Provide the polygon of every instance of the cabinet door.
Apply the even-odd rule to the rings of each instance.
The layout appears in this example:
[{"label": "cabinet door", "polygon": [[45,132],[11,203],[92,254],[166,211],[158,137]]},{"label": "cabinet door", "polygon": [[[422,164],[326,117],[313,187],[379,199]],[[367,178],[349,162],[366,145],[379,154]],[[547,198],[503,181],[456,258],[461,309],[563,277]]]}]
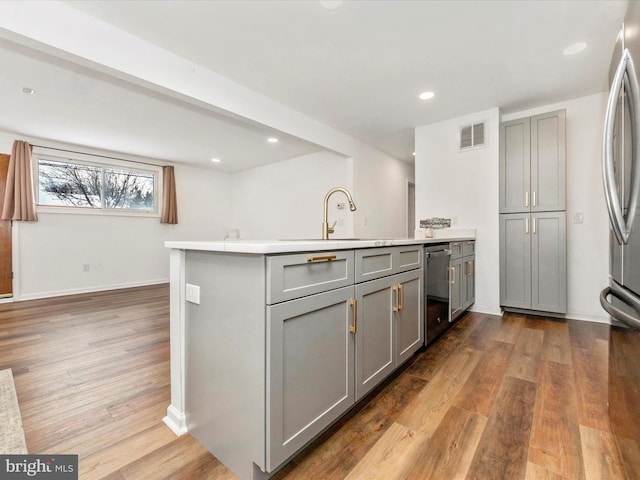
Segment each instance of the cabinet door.
[{"label": "cabinet door", "polygon": [[566,313],[566,292],[567,288],[566,253],[566,212],[546,212],[532,214],[531,235],[532,291],[531,309],[537,310],[561,313]]},{"label": "cabinet door", "polygon": [[500,215],[500,291],[501,305],[516,308],[531,308],[531,255],[530,214],[510,214]]},{"label": "cabinet door", "polygon": [[559,210],[566,210],[566,170],[565,147],[565,111],[561,110],[531,117],[531,212]]},{"label": "cabinet door", "polygon": [[390,276],[356,285],[357,312],[356,353],[355,375],[356,379],[356,400],[361,398],[395,369],[395,345],[393,331],[394,306],[396,301],[395,282],[395,276]]},{"label": "cabinet door", "polygon": [[463,277],[462,273],[463,269],[463,261],[461,257],[457,259],[452,259],[450,263],[449,272],[450,296],[450,315],[449,320],[452,321],[462,312],[463,286]]},{"label": "cabinet door", "polygon": [[462,308],[466,310],[474,303],[475,299],[475,256],[468,256],[463,258],[463,269],[462,273],[463,277],[463,295]]},{"label": "cabinet door", "polygon": [[413,270],[413,271],[401,274],[396,277],[399,288],[399,299],[400,303],[396,317],[396,351],[397,355],[396,366],[398,366],[408,359],[422,346],[424,338],[423,287],[423,269]]},{"label": "cabinet door", "polygon": [[530,169],[531,161],[530,138],[530,118],[524,118],[502,123],[500,127],[499,166],[499,213],[511,213],[528,211],[530,203]]},{"label": "cabinet door", "polygon": [[346,287],[328,292],[267,307],[267,336],[268,340],[267,359],[267,470],[271,471],[309,441],[337,418],[354,403],[354,375],[353,365],[354,339],[350,331],[354,318],[353,308],[350,301],[353,297],[355,287]]}]

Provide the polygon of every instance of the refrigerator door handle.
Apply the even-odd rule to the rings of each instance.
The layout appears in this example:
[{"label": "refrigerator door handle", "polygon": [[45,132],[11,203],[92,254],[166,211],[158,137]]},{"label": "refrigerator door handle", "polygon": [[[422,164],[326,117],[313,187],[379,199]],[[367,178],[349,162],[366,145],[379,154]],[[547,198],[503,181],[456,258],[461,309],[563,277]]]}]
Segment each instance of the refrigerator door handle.
[{"label": "refrigerator door handle", "polygon": [[[608,100],[605,119],[602,156],[603,179],[605,194],[605,198],[612,228],[619,244],[627,244],[632,230],[638,200],[640,184],[640,168],[637,164],[638,143],[640,139],[636,133],[638,104],[640,103],[638,80],[635,71],[633,61],[628,49],[625,49],[615,74],[612,84]],[[617,108],[617,101],[623,85],[625,86],[629,107],[632,137],[632,182],[628,212],[628,218],[625,219],[617,193],[614,166],[613,138]]]},{"label": "refrigerator door handle", "polygon": [[640,329],[640,318],[636,318],[621,310],[613,306],[606,298],[611,295],[617,298],[621,301],[632,307],[637,311],[640,312],[640,299],[639,299],[620,287],[616,286],[612,284],[612,286],[604,288],[600,295],[600,301],[601,305],[610,316],[631,328]]}]

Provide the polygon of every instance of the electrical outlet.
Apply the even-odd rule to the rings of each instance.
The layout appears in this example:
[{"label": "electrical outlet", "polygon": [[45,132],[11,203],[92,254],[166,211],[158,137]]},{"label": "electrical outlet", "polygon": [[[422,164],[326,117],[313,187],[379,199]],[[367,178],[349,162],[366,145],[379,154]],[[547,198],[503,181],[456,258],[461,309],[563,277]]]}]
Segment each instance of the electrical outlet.
[{"label": "electrical outlet", "polygon": [[200,287],[196,285],[186,284],[186,288],[185,297],[186,301],[192,303],[196,304],[200,304]]},{"label": "electrical outlet", "polygon": [[83,266],[82,271],[86,272],[90,270],[90,264],[83,264]]},{"label": "electrical outlet", "polygon": [[573,216],[573,223],[576,224],[582,224],[584,221],[584,216],[583,212],[575,212]]}]

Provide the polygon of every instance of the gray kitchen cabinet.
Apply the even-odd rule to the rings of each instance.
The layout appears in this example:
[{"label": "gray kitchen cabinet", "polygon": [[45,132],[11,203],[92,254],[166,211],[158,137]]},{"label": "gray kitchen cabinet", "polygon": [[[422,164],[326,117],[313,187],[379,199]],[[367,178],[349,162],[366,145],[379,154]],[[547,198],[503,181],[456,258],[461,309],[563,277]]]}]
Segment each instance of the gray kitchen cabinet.
[{"label": "gray kitchen cabinet", "polygon": [[560,110],[534,116],[501,123],[500,127],[499,166],[500,183],[499,202],[500,213],[536,212],[566,210],[566,167],[565,144],[565,110]]},{"label": "gray kitchen cabinet", "polygon": [[364,282],[356,285],[357,315],[358,321],[356,335],[356,399],[360,399],[390,373],[394,370],[396,348],[393,331],[394,327],[394,317],[396,281],[394,276]]},{"label": "gray kitchen cabinet", "polygon": [[328,251],[298,254],[276,255],[267,257],[267,303],[272,304],[354,284],[354,253],[351,249],[347,251]]},{"label": "gray kitchen cabinet", "polygon": [[475,302],[475,241],[450,242],[451,257],[449,269],[450,299],[450,321],[454,321]]},{"label": "gray kitchen cabinet", "polygon": [[463,261],[462,257],[454,258],[452,257],[450,261],[449,271],[450,297],[450,317],[449,321],[453,321],[462,313],[463,285],[462,279]]},{"label": "gray kitchen cabinet", "polygon": [[419,244],[303,253],[262,253],[207,250],[173,247],[171,254],[172,276],[172,402],[165,421],[170,427],[183,425],[186,430],[241,479],[266,480],[395,369],[410,358],[424,343],[424,288],[423,245]]},{"label": "gray kitchen cabinet", "polygon": [[467,310],[475,301],[475,241],[465,241],[463,244],[463,252],[461,274],[462,293],[461,297],[462,311]]},{"label": "gray kitchen cabinet", "polygon": [[542,212],[531,214],[531,257],[532,291],[531,298],[533,310],[561,313],[566,313],[567,305],[566,217],[566,212]]},{"label": "gray kitchen cabinet", "polygon": [[408,245],[406,246],[401,246],[361,249],[355,251],[355,282],[360,283],[366,281],[420,268],[423,266],[423,249],[421,245]]},{"label": "gray kitchen cabinet", "polygon": [[500,297],[502,306],[527,309],[531,307],[531,250],[530,219],[530,213],[521,213],[517,214],[508,214],[500,215],[499,231],[500,239]]},{"label": "gray kitchen cabinet", "polygon": [[267,360],[267,470],[271,471],[301,448],[354,404],[354,339],[351,330],[354,326],[355,316],[353,299],[354,287],[350,286],[274,305],[267,306],[267,335],[268,339]]},{"label": "gray kitchen cabinet", "polygon": [[545,312],[566,313],[566,212],[541,212],[537,213],[504,214],[500,216],[500,289],[501,305],[508,308],[523,309]]},{"label": "gray kitchen cabinet", "polygon": [[422,268],[397,275],[398,292],[400,299],[400,303],[399,310],[396,314],[396,365],[399,366],[411,357],[424,343],[424,304],[423,300],[424,290],[424,270]]},{"label": "gray kitchen cabinet", "polygon": [[423,268],[356,284],[357,317],[355,374],[356,378],[356,401],[364,396],[421,347],[423,343],[423,310],[422,301],[423,279]]}]

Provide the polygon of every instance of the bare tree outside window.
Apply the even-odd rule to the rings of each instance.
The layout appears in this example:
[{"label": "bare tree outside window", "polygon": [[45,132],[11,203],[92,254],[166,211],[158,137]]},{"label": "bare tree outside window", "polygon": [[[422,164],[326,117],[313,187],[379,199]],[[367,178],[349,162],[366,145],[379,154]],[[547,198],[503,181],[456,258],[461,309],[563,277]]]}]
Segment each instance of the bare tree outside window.
[{"label": "bare tree outside window", "polygon": [[116,169],[97,166],[41,159],[38,163],[39,167],[39,204],[44,205],[115,209],[126,209],[150,211],[154,210],[154,189],[155,177],[153,173],[140,172],[126,169]]}]

